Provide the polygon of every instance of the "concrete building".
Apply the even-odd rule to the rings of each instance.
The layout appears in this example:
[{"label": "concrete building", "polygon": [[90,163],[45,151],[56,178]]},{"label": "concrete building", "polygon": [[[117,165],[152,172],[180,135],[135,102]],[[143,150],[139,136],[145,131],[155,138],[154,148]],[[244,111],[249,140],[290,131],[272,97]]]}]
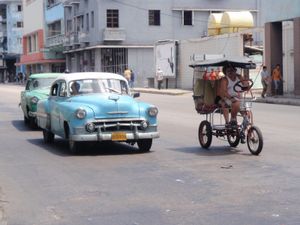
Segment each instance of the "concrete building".
[{"label": "concrete building", "polygon": [[63,17],[62,12],[58,5],[63,2],[52,0],[47,1],[41,0],[23,0],[24,16],[24,24],[23,47],[23,54],[21,57],[21,61],[16,65],[25,65],[27,75],[34,73],[47,72],[54,72],[63,70],[65,61],[62,57],[61,51],[59,51],[59,37],[63,32],[61,24],[61,21]]},{"label": "concrete building", "polygon": [[19,61],[22,50],[22,39],[23,23],[22,0],[7,0],[5,1],[1,0],[0,3],[0,82],[9,81],[13,81],[15,78],[16,71],[15,62]]},{"label": "concrete building", "polygon": [[269,0],[260,0],[261,14],[265,21],[265,61],[267,66],[270,70],[274,68],[276,64],[280,64],[282,69],[283,79],[284,81],[282,87],[281,93],[286,94],[291,94],[300,95],[300,19],[300,8],[298,0],[275,1]]},{"label": "concrete building", "polygon": [[45,49],[44,53],[46,58],[60,60],[56,63],[52,63],[50,70],[52,72],[61,72],[65,71],[65,62],[63,61],[65,57],[63,53],[63,44],[65,31],[64,26],[64,13],[63,0],[44,0],[45,6]]},{"label": "concrete building", "polygon": [[249,10],[254,16],[255,24],[263,24],[257,15],[258,9],[258,0],[243,1],[233,0],[221,1],[199,0],[180,0],[176,1],[170,0],[146,0],[142,1],[134,0],[129,1],[113,0],[69,0],[64,3],[66,38],[64,44],[67,68],[71,71],[109,71],[123,74],[124,69],[127,67],[133,70],[136,76],[136,86],[146,86],[149,76],[153,78],[155,73],[154,58],[154,44],[159,40],[171,39],[172,40],[180,40],[192,38],[199,38],[207,35],[207,24],[209,15],[214,12]]}]

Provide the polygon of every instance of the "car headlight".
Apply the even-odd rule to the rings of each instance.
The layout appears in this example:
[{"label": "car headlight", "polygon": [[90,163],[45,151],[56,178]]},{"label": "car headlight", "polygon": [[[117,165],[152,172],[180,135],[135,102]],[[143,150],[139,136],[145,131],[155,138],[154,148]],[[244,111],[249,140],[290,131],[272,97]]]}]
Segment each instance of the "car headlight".
[{"label": "car headlight", "polygon": [[31,103],[36,104],[38,104],[36,103],[40,100],[38,98],[34,96],[34,98],[33,96],[30,100]]},{"label": "car headlight", "polygon": [[148,113],[149,115],[154,117],[155,116],[158,114],[158,108],[154,107],[152,107],[148,109]]},{"label": "car headlight", "polygon": [[78,119],[84,119],[86,116],[86,111],[83,109],[80,108],[76,110],[75,114]]}]

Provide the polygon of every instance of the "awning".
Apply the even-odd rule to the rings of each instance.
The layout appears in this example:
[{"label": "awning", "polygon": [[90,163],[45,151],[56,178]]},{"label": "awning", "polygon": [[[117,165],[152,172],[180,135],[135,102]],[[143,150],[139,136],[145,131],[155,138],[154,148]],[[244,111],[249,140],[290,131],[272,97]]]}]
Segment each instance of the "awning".
[{"label": "awning", "polygon": [[19,62],[15,63],[15,66],[26,65],[39,64],[43,64],[58,63],[65,63],[65,60],[63,59],[45,59],[41,60],[31,61]]},{"label": "awning", "polygon": [[130,49],[137,48],[135,49],[144,48],[152,48],[153,50],[154,46],[155,45],[94,45],[96,46],[91,46],[82,48],[72,49],[63,51],[63,53],[69,53],[81,51],[88,50],[96,49],[107,48],[132,48]]}]

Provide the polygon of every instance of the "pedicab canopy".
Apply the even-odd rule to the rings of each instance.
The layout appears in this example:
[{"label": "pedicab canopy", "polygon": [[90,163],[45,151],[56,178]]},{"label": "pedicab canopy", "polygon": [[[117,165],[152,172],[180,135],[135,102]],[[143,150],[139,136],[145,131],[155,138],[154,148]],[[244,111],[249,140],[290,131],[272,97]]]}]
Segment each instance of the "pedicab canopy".
[{"label": "pedicab canopy", "polygon": [[200,67],[219,67],[229,65],[236,67],[247,69],[254,69],[256,68],[256,64],[252,62],[250,58],[246,57],[223,57],[225,58],[211,59],[207,60],[195,61],[191,64],[189,66],[193,68]]},{"label": "pedicab canopy", "polygon": [[231,66],[239,68],[248,69],[256,69],[256,64],[252,62],[250,58],[246,57],[223,57],[225,58],[211,59],[198,61],[194,61],[190,66],[190,67],[194,68],[193,83],[193,90],[194,94],[193,97],[196,111],[201,114],[205,114],[210,113],[218,107],[215,103],[216,96],[218,95],[218,92],[220,80],[224,75],[222,71],[222,66]]}]

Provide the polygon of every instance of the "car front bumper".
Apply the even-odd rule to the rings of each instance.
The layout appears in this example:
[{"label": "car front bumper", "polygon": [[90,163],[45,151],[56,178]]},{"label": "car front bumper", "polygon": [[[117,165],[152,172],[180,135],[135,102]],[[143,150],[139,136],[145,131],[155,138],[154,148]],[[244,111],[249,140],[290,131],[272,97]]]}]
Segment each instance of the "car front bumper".
[{"label": "car front bumper", "polygon": [[101,133],[83,134],[79,134],[71,135],[70,138],[71,139],[74,141],[127,141],[143,139],[150,139],[159,138],[159,132],[155,131],[151,132],[123,132],[126,137],[127,138],[121,139],[114,139],[113,136],[113,132],[111,133]]}]

